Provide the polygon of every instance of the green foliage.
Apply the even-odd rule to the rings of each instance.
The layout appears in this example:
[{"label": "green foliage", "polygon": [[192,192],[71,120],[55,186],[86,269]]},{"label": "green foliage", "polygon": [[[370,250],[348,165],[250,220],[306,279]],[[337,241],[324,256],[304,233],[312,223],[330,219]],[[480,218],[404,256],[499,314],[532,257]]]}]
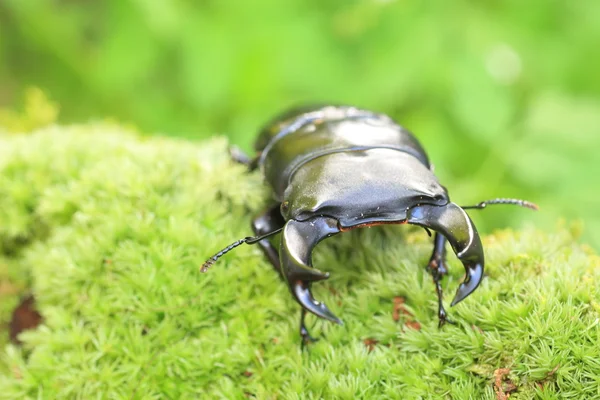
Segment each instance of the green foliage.
[{"label": "green foliage", "polygon": [[[260,125],[282,109],[296,103],[333,102],[348,103],[387,112],[420,137],[454,199],[463,205],[498,196],[527,198],[540,204],[542,211],[536,217],[535,225],[550,229],[558,217],[585,219],[585,239],[600,249],[600,212],[597,187],[591,181],[600,171],[596,159],[600,144],[600,52],[600,3],[596,0],[560,1],[435,1],[423,2],[377,0],[329,1],[286,0],[218,1],[185,2],[181,0],[163,1],[116,0],[97,1],[7,0],[0,2],[0,105],[13,105],[24,87],[35,83],[63,106],[62,121],[69,122],[109,116],[137,126],[144,132],[162,132],[192,138],[204,138],[220,132],[248,149]],[[518,226],[525,213],[502,209],[476,217],[482,230],[507,226]]]},{"label": "green foliage", "polygon": [[20,133],[32,131],[55,123],[58,116],[59,109],[57,105],[49,100],[43,91],[35,87],[31,87],[25,91],[25,99],[23,109],[20,113],[10,109],[0,109],[0,125],[10,131]]},{"label": "green foliage", "polygon": [[[108,125],[53,127],[26,136],[0,136],[0,288],[31,286],[46,322],[39,329],[21,334],[25,347],[4,346],[0,371],[0,398],[101,398],[344,399],[369,398],[404,399],[430,398],[494,399],[494,370],[509,367],[508,378],[517,388],[510,399],[599,399],[600,341],[600,258],[574,242],[573,235],[565,230],[547,234],[530,228],[517,233],[506,230],[484,238],[488,274],[479,290],[450,312],[459,324],[438,331],[434,287],[424,268],[432,246],[424,231],[393,227],[356,230],[326,240],[317,250],[314,264],[332,273],[330,280],[314,285],[316,295],[344,319],[344,327],[316,321],[312,333],[325,337],[301,353],[297,331],[299,308],[256,246],[241,246],[205,274],[198,273],[199,264],[224,245],[249,233],[250,217],[263,208],[269,195],[257,173],[249,174],[229,161],[224,138],[195,144],[167,139],[143,139]],[[444,282],[445,293],[452,293],[462,278],[461,266],[451,257],[451,274]],[[397,322],[393,319],[393,298],[402,295],[412,316],[402,314]],[[1,320],[7,321],[6,297],[14,305],[17,298],[2,291]],[[378,340],[371,353],[362,341],[366,339]],[[408,319],[420,322],[420,330],[408,327]]]}]

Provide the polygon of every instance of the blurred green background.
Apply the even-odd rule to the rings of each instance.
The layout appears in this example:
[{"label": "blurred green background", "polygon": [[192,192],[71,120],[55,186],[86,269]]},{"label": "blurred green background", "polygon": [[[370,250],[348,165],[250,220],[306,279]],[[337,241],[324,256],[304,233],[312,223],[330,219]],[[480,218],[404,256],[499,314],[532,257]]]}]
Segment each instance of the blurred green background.
[{"label": "blurred green background", "polygon": [[287,0],[219,1],[117,0],[0,0],[0,122],[25,131],[55,120],[58,110],[44,100],[42,92],[60,105],[59,122],[68,123],[108,117],[136,127],[142,132],[198,139],[221,133],[248,151],[260,125],[286,107],[300,103],[325,102],[352,104],[388,113],[417,135],[428,151],[442,182],[447,186],[454,200],[463,205],[498,196],[526,198],[541,205],[540,213],[500,206],[474,215],[481,231],[527,223],[553,230],[561,217],[576,230],[583,228],[583,241],[600,248],[599,165],[600,127],[600,3],[596,0],[562,1],[535,0],[483,1],[343,1]]}]

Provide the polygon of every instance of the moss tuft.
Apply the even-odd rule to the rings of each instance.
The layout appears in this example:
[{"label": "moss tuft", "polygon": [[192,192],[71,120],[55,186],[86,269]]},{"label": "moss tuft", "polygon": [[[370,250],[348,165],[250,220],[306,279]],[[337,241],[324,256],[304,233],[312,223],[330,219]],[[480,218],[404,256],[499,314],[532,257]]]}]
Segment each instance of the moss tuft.
[{"label": "moss tuft", "polygon": [[19,112],[9,109],[0,108],[0,126],[4,127],[13,132],[23,133],[46,127],[56,122],[59,114],[59,108],[57,104],[51,101],[41,89],[37,87],[28,87],[24,92],[24,103],[21,111]]},{"label": "moss tuft", "polygon": [[[204,275],[197,271],[202,262],[222,246],[250,233],[249,219],[263,208],[269,195],[258,173],[249,174],[229,161],[223,138],[197,144],[163,139],[142,140],[110,126],[94,125],[68,128],[50,127],[27,136],[0,136],[0,322],[6,322],[23,291],[30,288],[46,321],[36,330],[22,333],[23,348],[7,344],[5,330],[0,371],[0,398],[176,398],[341,399],[374,398],[403,399],[424,398],[491,399],[508,392],[512,399],[599,398],[600,342],[600,258],[576,243],[567,230],[547,234],[530,228],[520,232],[502,231],[484,238],[488,274],[479,290],[450,312],[460,325],[438,330],[433,283],[423,269],[432,247],[423,231],[397,227],[357,230],[329,239],[316,250],[315,265],[332,273],[329,280],[314,286],[316,295],[346,322],[342,327],[322,322],[314,323],[313,333],[326,337],[301,353],[297,329],[299,309],[256,246],[241,246]],[[463,275],[459,263],[451,257],[451,275],[443,282],[447,293],[453,293]]]}]

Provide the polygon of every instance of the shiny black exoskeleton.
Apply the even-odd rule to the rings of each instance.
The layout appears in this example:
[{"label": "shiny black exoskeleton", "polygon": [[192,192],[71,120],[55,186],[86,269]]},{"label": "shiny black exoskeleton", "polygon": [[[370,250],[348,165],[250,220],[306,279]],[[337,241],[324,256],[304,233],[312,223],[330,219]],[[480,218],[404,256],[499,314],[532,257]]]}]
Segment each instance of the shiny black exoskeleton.
[{"label": "shiny black exoskeleton", "polygon": [[[341,232],[361,227],[385,224],[415,224],[435,231],[434,248],[428,267],[433,277],[438,297],[440,326],[449,321],[442,302],[441,279],[447,271],[445,264],[445,245],[448,240],[465,269],[466,275],[451,304],[455,305],[474,291],[481,282],[484,269],[484,256],[481,241],[474,225],[464,208],[483,208],[489,204],[515,204],[536,209],[532,203],[511,199],[497,199],[462,208],[450,201],[447,191],[436,179],[424,149],[412,134],[384,115],[348,106],[324,106],[291,111],[275,119],[263,129],[256,143],[257,157],[250,159],[238,150],[233,153],[235,160],[245,163],[252,169],[259,168],[274,192],[275,205],[254,220],[252,226],[256,235],[235,242],[208,260],[202,267],[203,273],[222,255],[241,244],[259,243],[272,264],[288,284],[292,294],[302,307],[300,331],[304,341],[312,340],[304,324],[306,310],[335,323],[342,323],[324,304],[315,300],[311,292],[311,283],[328,278],[328,274],[312,267],[311,252],[321,240]],[[282,235],[279,252],[270,242],[268,237],[281,231]]]}]

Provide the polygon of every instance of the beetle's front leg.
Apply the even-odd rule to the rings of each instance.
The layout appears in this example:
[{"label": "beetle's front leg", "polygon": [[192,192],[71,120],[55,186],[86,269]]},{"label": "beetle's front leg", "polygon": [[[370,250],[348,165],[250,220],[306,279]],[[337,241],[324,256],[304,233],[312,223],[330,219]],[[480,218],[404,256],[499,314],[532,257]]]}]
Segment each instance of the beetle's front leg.
[{"label": "beetle's front leg", "polygon": [[300,332],[299,330],[302,340],[301,346],[304,350],[304,348],[307,344],[315,342],[319,340],[318,338],[315,338],[311,336],[306,326],[305,319],[307,314],[307,310],[306,309],[302,307],[301,309],[300,326]]},{"label": "beetle's front leg", "polygon": [[435,286],[438,299],[438,311],[439,325],[440,329],[445,323],[455,324],[452,320],[448,319],[446,311],[443,304],[443,292],[441,284],[441,281],[448,271],[446,265],[446,249],[445,245],[448,240],[441,234],[436,232],[434,240],[434,249],[427,267],[428,272],[432,275]]},{"label": "beetle's front leg", "polygon": [[[278,204],[273,206],[257,217],[252,222],[252,228],[256,236],[261,236],[277,230],[283,227],[285,223],[280,211],[280,205]],[[279,256],[278,252],[269,239],[264,239],[258,243],[261,248],[269,260],[275,270],[281,277],[281,270]]]},{"label": "beetle's front leg", "polygon": [[330,311],[326,305],[315,300],[311,292],[310,286],[312,282],[327,279],[329,275],[318,270],[312,268],[312,252],[317,243],[330,236],[340,232],[335,219],[323,217],[317,217],[306,221],[289,220],[284,227],[280,248],[280,256],[282,271],[285,278],[293,295],[303,308],[300,324],[300,333],[304,343],[312,341],[304,322],[306,310],[320,317],[336,323],[341,324],[340,320]]}]

